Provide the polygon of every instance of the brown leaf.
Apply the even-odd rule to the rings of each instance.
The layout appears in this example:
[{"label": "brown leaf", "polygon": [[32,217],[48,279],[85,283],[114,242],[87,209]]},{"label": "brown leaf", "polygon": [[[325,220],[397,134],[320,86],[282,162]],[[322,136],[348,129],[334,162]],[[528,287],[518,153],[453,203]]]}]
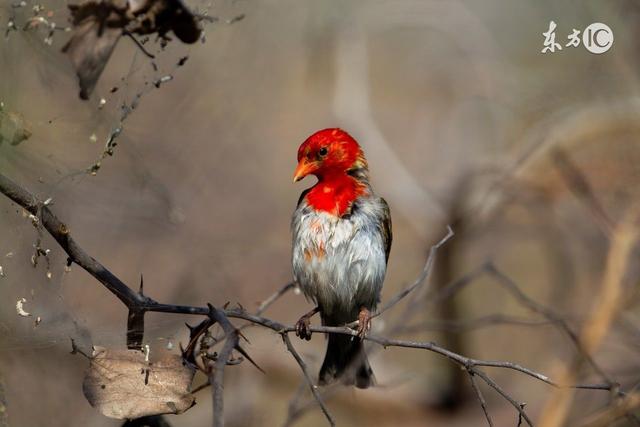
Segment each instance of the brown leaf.
[{"label": "brown leaf", "polygon": [[170,355],[160,360],[147,362],[144,353],[136,350],[118,350],[95,347],[83,383],[83,393],[90,404],[105,416],[120,419],[133,419],[145,416],[171,413],[178,414],[187,410],[195,404],[195,398],[191,393],[191,385],[195,371],[193,367],[184,364],[180,356]]}]

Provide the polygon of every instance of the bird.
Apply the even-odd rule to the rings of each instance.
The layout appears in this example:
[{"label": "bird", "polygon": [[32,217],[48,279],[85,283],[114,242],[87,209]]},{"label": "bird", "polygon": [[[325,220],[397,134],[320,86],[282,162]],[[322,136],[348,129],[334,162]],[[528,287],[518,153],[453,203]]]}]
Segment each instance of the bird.
[{"label": "bird", "polygon": [[375,384],[375,377],[365,354],[364,339],[371,326],[371,318],[380,300],[392,242],[392,226],[389,206],[385,200],[375,194],[369,181],[368,164],[361,147],[353,137],[340,128],[327,128],[314,133],[301,144],[297,153],[298,162],[293,179],[294,183],[314,174],[318,181],[301,194],[292,218],[292,267],[295,282],[307,298],[315,304],[315,308],[302,316],[295,325],[296,336],[307,340],[311,338],[310,319],[319,312],[323,326],[342,326],[358,320],[357,336],[329,333],[325,358],[319,373],[318,385],[326,385],[337,382],[365,389]]}]

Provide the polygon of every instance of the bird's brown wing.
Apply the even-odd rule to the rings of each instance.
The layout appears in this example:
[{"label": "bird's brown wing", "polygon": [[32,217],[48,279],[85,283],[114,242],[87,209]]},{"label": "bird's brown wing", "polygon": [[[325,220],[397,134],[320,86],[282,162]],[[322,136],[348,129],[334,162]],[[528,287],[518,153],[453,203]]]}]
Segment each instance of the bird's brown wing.
[{"label": "bird's brown wing", "polygon": [[381,219],[381,230],[385,251],[385,260],[388,264],[388,260],[391,248],[392,240],[392,224],[389,206],[384,198],[380,198],[380,201],[383,208],[383,213]]}]

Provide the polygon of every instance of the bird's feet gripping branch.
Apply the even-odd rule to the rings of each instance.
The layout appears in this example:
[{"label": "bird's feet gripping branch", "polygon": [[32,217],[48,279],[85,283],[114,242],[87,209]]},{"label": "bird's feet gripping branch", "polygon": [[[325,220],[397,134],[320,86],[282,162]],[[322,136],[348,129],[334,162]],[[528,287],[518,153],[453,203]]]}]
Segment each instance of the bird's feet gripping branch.
[{"label": "bird's feet gripping branch", "polygon": [[370,311],[365,307],[361,307],[358,316],[358,324],[357,329],[358,337],[362,339],[364,338],[366,334],[371,328],[371,322],[372,316]]},{"label": "bird's feet gripping branch", "polygon": [[320,307],[315,307],[314,309],[305,314],[296,322],[295,329],[296,336],[307,341],[311,339],[310,320],[314,315],[320,311]]}]

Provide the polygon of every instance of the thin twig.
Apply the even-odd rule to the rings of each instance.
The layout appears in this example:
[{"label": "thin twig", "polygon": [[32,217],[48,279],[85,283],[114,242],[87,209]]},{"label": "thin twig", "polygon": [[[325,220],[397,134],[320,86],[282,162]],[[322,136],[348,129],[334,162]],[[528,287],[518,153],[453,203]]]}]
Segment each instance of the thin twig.
[{"label": "thin twig", "polygon": [[418,277],[412,284],[401,291],[391,298],[382,308],[372,315],[372,318],[380,315],[391,308],[421,285],[428,277],[432,269],[436,254],[439,248],[446,243],[449,239],[453,237],[454,233],[451,227],[447,225],[447,233],[441,240],[431,247],[427,260],[420,275]]},{"label": "thin twig", "polygon": [[[301,413],[299,403],[308,384],[305,377],[301,382],[296,391],[293,397],[289,402],[287,412],[287,417],[283,424],[283,427],[287,427],[291,426],[300,415],[299,414]],[[313,403],[314,407],[317,402],[314,397]]]},{"label": "thin twig", "polygon": [[544,319],[530,319],[494,313],[489,315],[467,319],[453,320],[440,320],[426,321],[414,324],[403,326],[401,330],[402,333],[433,331],[443,331],[457,333],[472,331],[491,326],[502,325],[531,326],[536,326],[549,325],[551,321]]},{"label": "thin twig", "polygon": [[142,53],[146,56],[151,59],[155,59],[155,56],[148,51],[146,49],[142,44],[132,33],[128,31],[124,31],[123,34],[131,39]]},{"label": "thin twig", "polygon": [[476,381],[475,377],[475,373],[471,371],[468,372],[472,387],[478,398],[480,404],[483,411],[489,427],[493,427],[493,422],[491,417],[488,411],[486,401]]},{"label": "thin twig", "polygon": [[281,335],[284,342],[288,350],[292,355],[300,367],[306,380],[309,387],[314,397],[321,409],[324,415],[331,426],[335,426],[335,422],[329,412],[323,400],[318,391],[317,387],[312,380],[307,368],[306,364],[293,346],[287,333],[282,333]]},{"label": "thin twig", "polygon": [[615,225],[598,200],[592,187],[588,180],[582,171],[571,161],[569,157],[562,149],[556,148],[552,153],[552,155],[555,165],[572,193],[586,206],[587,210],[605,235],[610,237],[614,230]]},{"label": "thin twig", "polygon": [[538,303],[526,295],[513,280],[497,269],[493,263],[487,263],[487,272],[493,277],[519,301],[523,305],[533,311],[542,315],[555,324],[567,335],[578,351],[585,359],[596,373],[607,382],[612,384],[614,383],[596,362],[588,351],[586,351],[579,337],[570,327],[564,318],[551,309]]},{"label": "thin twig", "polygon": [[474,370],[474,373],[484,380],[486,384],[493,388],[497,392],[515,408],[518,412],[520,417],[526,421],[529,426],[534,427],[532,422],[526,413],[524,409],[524,404],[518,402],[514,399],[487,375],[480,370]]},{"label": "thin twig", "polygon": [[256,312],[257,316],[263,314],[266,309],[282,296],[292,289],[296,286],[294,282],[290,282],[285,285],[280,289],[274,293],[260,304]]}]

